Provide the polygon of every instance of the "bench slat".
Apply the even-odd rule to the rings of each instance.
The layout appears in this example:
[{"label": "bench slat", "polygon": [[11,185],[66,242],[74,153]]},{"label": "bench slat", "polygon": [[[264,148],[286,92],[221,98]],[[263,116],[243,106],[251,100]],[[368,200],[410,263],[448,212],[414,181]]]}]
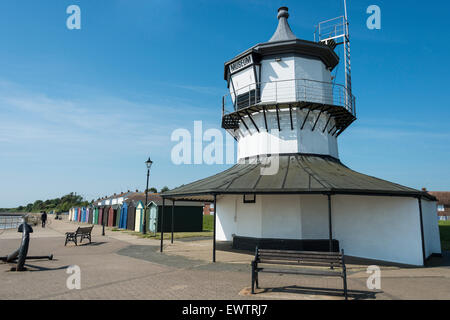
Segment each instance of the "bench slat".
[{"label": "bench slat", "polygon": [[77,231],[75,232],[78,234],[90,234],[92,232],[93,226],[89,227],[78,227]]},{"label": "bench slat", "polygon": [[334,262],[341,261],[341,259],[334,257],[333,258],[327,257],[311,256],[307,255],[287,254],[274,254],[276,253],[267,254],[263,253],[265,254],[259,254],[258,257],[260,259],[271,259],[284,258],[294,260],[298,259],[299,260],[309,260],[313,261],[330,262]]},{"label": "bench slat", "polygon": [[331,256],[341,256],[341,253],[339,252],[327,252],[307,251],[301,251],[287,250],[283,250],[263,249],[258,249],[258,252],[263,253],[291,253],[304,254],[317,255],[326,256],[324,255]]},{"label": "bench slat", "polygon": [[289,265],[301,267],[304,266],[311,266],[324,267],[328,267],[328,268],[332,266],[336,268],[342,268],[341,264],[320,263],[308,262],[291,262],[287,261],[267,260],[260,260],[262,261],[258,261],[258,263],[265,264],[272,264]]},{"label": "bench slat", "polygon": [[278,273],[287,274],[294,274],[313,275],[315,276],[320,275],[342,277],[342,273],[338,272],[329,271],[325,271],[305,270],[298,270],[274,269],[262,268],[258,268],[258,272],[273,273],[275,273],[280,274]]}]

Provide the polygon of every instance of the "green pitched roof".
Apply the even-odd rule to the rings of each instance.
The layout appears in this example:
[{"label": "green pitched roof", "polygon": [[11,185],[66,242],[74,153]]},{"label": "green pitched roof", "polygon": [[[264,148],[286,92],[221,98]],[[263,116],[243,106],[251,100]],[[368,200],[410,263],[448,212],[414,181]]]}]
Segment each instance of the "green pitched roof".
[{"label": "green pitched roof", "polygon": [[[246,193],[265,194],[324,194],[328,193],[343,194],[406,196],[416,197],[421,196],[434,200],[435,198],[428,193],[353,171],[344,165],[337,159],[327,156],[297,154],[293,155],[286,155],[274,156],[267,158],[254,158],[235,165],[229,169],[210,177],[182,186],[161,194],[164,198],[203,200],[211,200],[212,194],[242,194]],[[279,160],[279,169],[275,174],[269,175],[262,174],[267,166],[264,159],[275,159],[276,156]]]}]

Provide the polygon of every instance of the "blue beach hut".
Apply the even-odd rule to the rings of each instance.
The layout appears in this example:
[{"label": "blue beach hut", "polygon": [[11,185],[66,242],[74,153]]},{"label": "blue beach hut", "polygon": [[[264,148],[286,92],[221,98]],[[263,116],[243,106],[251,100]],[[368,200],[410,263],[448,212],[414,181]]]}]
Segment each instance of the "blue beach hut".
[{"label": "blue beach hut", "polygon": [[124,229],[128,228],[127,227],[127,222],[128,206],[126,202],[124,202],[121,209],[120,216],[119,228]]}]

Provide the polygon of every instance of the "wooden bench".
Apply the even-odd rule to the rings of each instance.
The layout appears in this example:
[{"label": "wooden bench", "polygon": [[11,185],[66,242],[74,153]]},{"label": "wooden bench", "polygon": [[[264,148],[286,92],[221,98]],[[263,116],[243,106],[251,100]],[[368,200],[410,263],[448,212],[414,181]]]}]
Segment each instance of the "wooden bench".
[{"label": "wooden bench", "polygon": [[[303,251],[281,250],[260,249],[256,248],[255,258],[252,262],[252,278],[251,291],[254,295],[255,284],[259,289],[258,273],[262,272],[284,274],[299,274],[315,276],[334,276],[343,278],[343,294],[346,300],[348,299],[347,290],[347,283],[346,268],[344,258],[344,249],[340,252],[321,252]],[[269,265],[287,266],[292,266],[294,267],[273,268]],[[260,266],[260,264],[268,265],[270,266]],[[309,267],[306,269],[302,267]]]},{"label": "wooden bench", "polygon": [[78,229],[74,232],[66,232],[66,236],[65,245],[70,241],[74,241],[77,246],[77,237],[80,237],[80,243],[81,243],[83,239],[89,239],[89,243],[91,243],[91,233],[94,226],[93,225],[89,227],[78,227]]}]

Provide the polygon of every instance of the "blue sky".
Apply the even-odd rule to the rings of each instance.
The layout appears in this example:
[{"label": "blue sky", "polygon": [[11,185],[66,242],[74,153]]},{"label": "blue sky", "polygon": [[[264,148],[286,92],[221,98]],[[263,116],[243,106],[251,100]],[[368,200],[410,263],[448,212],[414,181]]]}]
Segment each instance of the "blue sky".
[{"label": "blue sky", "polygon": [[[226,84],[223,80],[223,63],[256,43],[268,41],[275,29],[277,7],[285,5],[289,6],[291,28],[299,38],[312,40],[315,23],[342,14],[342,1],[313,1],[115,0],[43,0],[39,1],[9,0],[0,2],[0,188],[0,207],[11,207],[41,199],[54,198],[73,191],[91,199],[117,192],[145,188],[145,161],[149,154],[154,161],[150,183],[159,189],[166,184],[171,188],[222,171],[227,165],[175,165],[171,163],[170,152],[175,143],[170,141],[170,133],[177,128],[192,129],[194,120],[203,120],[203,128],[220,128],[222,95],[226,93]],[[450,184],[449,76],[447,29],[447,16],[450,6],[446,1],[436,1],[405,4],[399,1],[348,0],[352,43],[353,91],[357,98],[358,120],[339,137],[340,159],[354,170],[416,188],[426,187],[430,190],[450,190]],[[66,8],[73,3],[81,7],[82,30],[66,29]],[[381,30],[368,30],[366,8],[372,4],[380,5],[382,16]]]}]

